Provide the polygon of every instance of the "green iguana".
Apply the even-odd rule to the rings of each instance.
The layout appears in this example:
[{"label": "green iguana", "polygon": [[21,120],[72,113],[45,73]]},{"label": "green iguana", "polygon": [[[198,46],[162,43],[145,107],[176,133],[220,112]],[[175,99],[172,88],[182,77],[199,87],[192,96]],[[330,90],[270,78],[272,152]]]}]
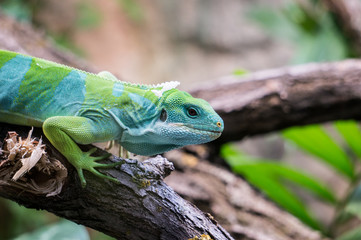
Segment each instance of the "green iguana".
[{"label": "green iguana", "polygon": [[114,140],[127,150],[133,153],[141,155],[153,155],[191,144],[198,144],[211,141],[219,137],[223,130],[223,121],[207,102],[201,99],[194,98],[188,93],[175,89],[179,82],[168,82],[152,86],[132,84],[120,81],[109,72],[102,72],[97,75],[45,60],[8,51],[0,50],[0,122],[29,126],[42,127],[44,133],[53,145],[77,170],[82,186],[87,185],[82,170],[87,170],[98,176],[108,179],[118,181],[114,178],[102,174],[94,168],[112,167],[120,163],[106,164],[96,162],[110,156],[93,157],[94,149],[84,153],[77,144],[86,144]]}]

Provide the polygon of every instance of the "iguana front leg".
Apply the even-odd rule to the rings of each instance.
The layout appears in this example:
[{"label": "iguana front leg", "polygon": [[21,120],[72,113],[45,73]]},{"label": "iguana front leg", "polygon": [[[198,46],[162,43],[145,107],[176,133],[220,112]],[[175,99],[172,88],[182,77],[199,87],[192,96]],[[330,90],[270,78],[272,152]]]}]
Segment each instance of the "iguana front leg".
[{"label": "iguana front leg", "polygon": [[76,169],[78,173],[82,186],[85,187],[86,183],[83,173],[83,169],[87,170],[100,177],[110,180],[118,182],[118,180],[100,173],[95,168],[99,167],[102,168],[113,167],[120,164],[120,162],[111,164],[102,164],[95,161],[107,158],[111,155],[109,154],[98,157],[92,157],[91,154],[95,152],[97,148],[94,148],[87,152],[83,152],[76,143],[83,144],[88,144],[103,140],[100,138],[106,138],[107,134],[90,119],[84,117],[66,116],[56,116],[47,119],[43,125],[43,130],[46,136],[56,149],[65,156],[65,157]]}]

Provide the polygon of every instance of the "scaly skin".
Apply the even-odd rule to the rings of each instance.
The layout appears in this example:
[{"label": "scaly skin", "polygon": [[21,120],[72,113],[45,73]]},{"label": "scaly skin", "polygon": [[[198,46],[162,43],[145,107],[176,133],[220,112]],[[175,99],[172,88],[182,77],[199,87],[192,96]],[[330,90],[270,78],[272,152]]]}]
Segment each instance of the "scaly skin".
[{"label": "scaly skin", "polygon": [[87,170],[101,177],[116,181],[116,179],[99,173],[95,168],[112,167],[118,164],[103,164],[96,162],[109,156],[95,157],[90,156],[95,151],[82,152],[77,144],[87,144],[114,140],[130,152],[141,155],[153,155],[191,144],[199,144],[211,141],[219,137],[223,129],[223,121],[206,101],[194,98],[188,93],[175,89],[176,81],[153,86],[131,84],[119,81],[111,74],[107,72],[102,72],[97,75],[89,73],[52,62],[8,51],[0,50],[0,122],[29,126],[42,127],[45,135],[53,145],[77,169],[82,186],[87,185],[82,170]]}]

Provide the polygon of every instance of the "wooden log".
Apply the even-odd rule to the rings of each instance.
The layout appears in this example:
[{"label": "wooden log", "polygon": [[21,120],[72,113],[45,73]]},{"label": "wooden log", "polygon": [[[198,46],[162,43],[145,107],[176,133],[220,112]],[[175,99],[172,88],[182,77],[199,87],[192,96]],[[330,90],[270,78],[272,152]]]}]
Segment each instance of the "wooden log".
[{"label": "wooden log", "polygon": [[[123,159],[115,157],[108,161],[115,162],[122,161],[122,166],[102,171],[118,179],[120,183],[105,180],[85,171],[87,186],[82,188],[75,169],[44,139],[49,157],[55,158],[63,163],[68,170],[68,176],[60,194],[54,196],[46,197],[46,193],[39,193],[32,191],[28,191],[28,188],[19,186],[10,179],[0,179],[0,196],[10,199],[30,208],[43,209],[80,224],[93,228],[118,239],[141,240],[176,239],[183,240],[206,234],[213,239],[225,240],[234,239],[208,215],[204,213],[190,203],[183,199],[162,181],[174,168],[172,163],[160,156],[149,159],[142,163],[135,160]],[[25,139],[30,128],[9,125],[0,123],[0,139],[2,143],[8,132],[15,131]],[[34,169],[29,172],[30,176],[23,176],[30,181],[36,181],[36,185],[42,184],[44,177],[38,178],[41,173]],[[44,134],[38,129],[33,133],[38,139]],[[94,155],[99,156],[106,153],[99,149]],[[6,163],[0,167],[0,173],[6,169]],[[83,150],[88,150],[91,146],[84,146]]]},{"label": "wooden log", "polygon": [[333,63],[313,63],[290,67],[261,71],[241,76],[228,76],[211,83],[189,91],[193,96],[207,99],[224,120],[225,129],[219,141],[224,142],[241,139],[244,137],[276,131],[295,125],[304,125],[342,119],[361,119],[361,112],[359,107],[361,103],[361,60],[347,60]]}]

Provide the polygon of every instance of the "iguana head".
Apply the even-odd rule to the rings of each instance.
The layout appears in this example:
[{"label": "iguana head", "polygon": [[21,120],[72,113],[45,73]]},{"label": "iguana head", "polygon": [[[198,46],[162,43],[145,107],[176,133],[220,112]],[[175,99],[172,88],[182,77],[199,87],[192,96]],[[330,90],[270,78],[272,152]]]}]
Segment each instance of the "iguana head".
[{"label": "iguana head", "polygon": [[159,122],[157,128],[161,131],[161,135],[169,139],[170,142],[177,143],[181,143],[182,145],[195,144],[200,144],[214,140],[220,136],[223,130],[223,121],[217,113],[213,109],[208,102],[202,99],[194,98],[188,93],[177,90],[172,90],[173,92],[166,96],[162,106],[162,110],[159,118]]},{"label": "iguana head", "polygon": [[133,137],[133,140],[138,142],[136,144],[126,140],[121,143],[128,151],[142,155],[153,155],[157,154],[187,145],[194,144],[202,144],[214,140],[220,136],[223,130],[223,121],[217,113],[213,109],[208,102],[202,99],[194,98],[188,93],[175,89],[171,89],[164,93],[157,107],[157,112],[156,117],[150,127],[148,126],[143,136],[139,136],[137,140],[135,140],[135,136],[124,137],[125,139]]}]

